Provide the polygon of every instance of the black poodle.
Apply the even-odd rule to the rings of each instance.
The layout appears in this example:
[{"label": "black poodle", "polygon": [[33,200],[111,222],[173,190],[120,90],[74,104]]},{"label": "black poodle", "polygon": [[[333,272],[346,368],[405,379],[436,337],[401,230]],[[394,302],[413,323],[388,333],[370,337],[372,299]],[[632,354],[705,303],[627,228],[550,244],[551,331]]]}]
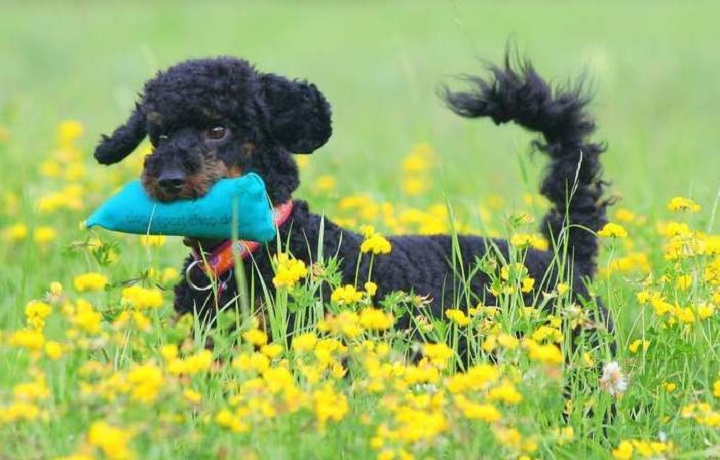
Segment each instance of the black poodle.
[{"label": "black poodle", "polygon": [[[310,212],[307,202],[291,199],[300,180],[293,154],[309,154],[324,145],[331,135],[331,108],[314,84],[259,71],[243,59],[225,58],[190,60],[173,66],[146,83],[142,95],[128,121],[109,136],[103,136],[94,156],[101,164],[113,164],[127,157],[147,135],[155,149],[146,159],[141,179],[149,195],[162,201],[200,197],[219,179],[252,171],[263,177],[272,204],[284,213],[279,224],[279,239],[292,255],[309,266],[318,260],[318,244],[322,227],[323,255],[339,255],[343,283],[364,283],[370,257],[362,257],[360,271],[356,271],[363,236],[335,225],[331,220]],[[443,97],[449,108],[464,118],[489,118],[498,125],[512,121],[527,129],[542,134],[543,140],[534,141],[534,147],[548,155],[551,160],[540,191],[552,204],[540,227],[545,237],[564,257],[571,275],[560,273],[554,252],[529,249],[523,261],[531,277],[538,281],[533,291],[526,294],[528,304],[541,292],[552,290],[560,278],[572,280],[573,298],[580,301],[590,298],[586,283],[595,274],[598,243],[595,232],[607,222],[599,157],[605,146],[587,140],[596,127],[591,116],[585,111],[588,100],[580,85],[552,89],[526,62],[514,66],[506,56],[504,67],[490,67],[490,79],[471,78],[472,90],[465,92],[444,91]],[[398,290],[425,297],[434,315],[442,315],[443,308],[471,306],[480,300],[490,306],[496,302],[489,288],[490,276],[476,267],[487,254],[509,257],[507,241],[462,235],[455,240],[451,235],[419,236],[390,236],[391,253],[374,258],[372,273],[379,286],[374,299],[378,301]],[[237,301],[238,289],[227,255],[229,242],[189,240],[195,249],[185,262],[186,278],[175,287],[175,309],[180,313],[195,312],[205,319],[213,319],[218,309]],[[273,295],[273,259],[277,250],[275,243],[247,248],[242,267],[257,293],[263,293],[256,278],[260,277]],[[202,264],[198,250],[205,250],[211,265]],[[411,318],[400,317],[398,327],[409,327]],[[206,289],[213,277],[220,283],[218,289]],[[606,312],[601,310],[606,327],[610,327]]]}]

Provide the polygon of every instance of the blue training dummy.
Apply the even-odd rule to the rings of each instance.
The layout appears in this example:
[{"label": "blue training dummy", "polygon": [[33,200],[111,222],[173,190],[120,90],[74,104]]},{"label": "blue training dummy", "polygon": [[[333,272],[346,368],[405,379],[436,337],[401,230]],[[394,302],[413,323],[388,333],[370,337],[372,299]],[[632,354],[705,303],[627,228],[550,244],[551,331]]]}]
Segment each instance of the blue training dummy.
[{"label": "blue training dummy", "polygon": [[[255,174],[250,173],[241,177],[219,180],[204,197],[193,200],[180,200],[168,203],[164,203],[152,200],[145,192],[139,180],[130,182],[98,208],[85,222],[86,227],[100,226],[106,229],[126,233],[224,239],[236,236],[241,239],[262,242],[270,241],[276,235],[276,227],[273,218],[273,213],[262,179]],[[233,222],[237,223],[237,233],[233,232]]]}]

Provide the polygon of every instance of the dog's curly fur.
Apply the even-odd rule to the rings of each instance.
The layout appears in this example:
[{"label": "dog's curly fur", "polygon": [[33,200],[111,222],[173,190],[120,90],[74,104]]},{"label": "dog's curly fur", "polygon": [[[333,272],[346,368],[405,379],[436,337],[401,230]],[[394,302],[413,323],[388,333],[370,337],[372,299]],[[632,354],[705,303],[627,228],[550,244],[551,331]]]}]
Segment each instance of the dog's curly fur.
[{"label": "dog's curly fur", "polygon": [[[103,136],[94,156],[102,164],[116,163],[131,153],[147,134],[155,149],[145,162],[143,182],[149,194],[163,201],[201,196],[220,177],[254,171],[264,179],[271,202],[278,205],[290,199],[300,180],[293,153],[309,154],[325,144],[331,136],[331,109],[322,94],[313,84],[260,72],[244,60],[226,57],[186,61],[161,72],[146,84],[140,99],[128,121],[110,136]],[[607,220],[599,156],[605,148],[587,139],[596,127],[586,108],[588,101],[581,85],[552,89],[527,62],[513,65],[507,56],[503,67],[490,66],[490,78],[470,78],[472,89],[466,92],[445,91],[443,96],[449,108],[464,118],[489,118],[497,124],[512,122],[543,136],[533,145],[551,159],[540,191],[552,204],[540,228],[547,240],[567,250],[574,299],[589,299],[586,283],[595,273],[598,244],[595,233]],[[495,300],[488,289],[489,276],[472,268],[492,250],[508,258],[509,246],[504,240],[467,236],[432,236],[391,236],[392,252],[374,259],[372,273],[379,286],[376,301],[395,291],[411,292],[428,298],[433,314],[440,315],[444,308],[461,306],[481,300],[492,306]],[[359,272],[356,268],[363,237],[311,212],[306,202],[296,200],[289,221],[279,229],[279,238],[294,256],[310,265],[318,259],[317,248],[322,225],[323,254],[340,256],[343,283],[364,282],[370,257],[362,258]],[[179,313],[196,312],[206,319],[215,317],[216,309],[236,301],[239,291],[232,276],[228,286],[216,300],[213,291],[198,292],[185,279],[175,287],[175,308]],[[550,290],[559,278],[553,251],[530,250],[524,261],[531,277],[542,280],[528,296],[528,301],[542,289]],[[260,276],[272,293],[272,258],[276,251],[275,244],[268,244],[243,263],[248,279]],[[460,293],[459,273],[474,273],[469,286],[474,299]],[[192,285],[208,285],[208,280],[201,270],[191,270]],[[408,327],[410,319],[401,317],[399,327]],[[608,328],[610,320],[603,311]]]}]

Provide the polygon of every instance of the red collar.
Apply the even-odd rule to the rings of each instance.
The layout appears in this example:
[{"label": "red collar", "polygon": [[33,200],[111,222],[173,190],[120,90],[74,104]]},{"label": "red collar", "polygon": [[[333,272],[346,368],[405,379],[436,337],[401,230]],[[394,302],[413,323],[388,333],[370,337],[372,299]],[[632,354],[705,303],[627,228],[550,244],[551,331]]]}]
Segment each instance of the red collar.
[{"label": "red collar", "polygon": [[[235,253],[237,252],[241,260],[245,260],[258,250],[262,244],[254,241],[238,240],[225,240],[210,254],[204,258],[197,248],[194,248],[192,254],[194,261],[190,265],[198,265],[209,278],[217,280],[233,268],[235,264]],[[293,202],[290,200],[273,208],[273,219],[277,227],[281,226],[287,221],[293,210]]]}]

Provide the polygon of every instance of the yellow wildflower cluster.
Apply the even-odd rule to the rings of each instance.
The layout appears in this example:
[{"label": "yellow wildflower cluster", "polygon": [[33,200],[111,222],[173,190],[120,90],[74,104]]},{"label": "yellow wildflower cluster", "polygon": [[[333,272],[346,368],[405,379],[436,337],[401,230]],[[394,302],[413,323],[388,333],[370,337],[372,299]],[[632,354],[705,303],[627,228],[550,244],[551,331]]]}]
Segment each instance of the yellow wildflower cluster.
[{"label": "yellow wildflower cluster", "polygon": [[17,384],[12,388],[13,400],[6,406],[0,405],[0,424],[9,423],[13,424],[22,421],[31,422],[43,418],[47,419],[46,411],[40,408],[39,404],[48,399],[50,395],[50,390],[46,383],[45,375],[41,372],[35,371],[34,379],[31,381]]},{"label": "yellow wildflower cluster", "polygon": [[122,289],[122,304],[127,306],[130,308],[141,310],[146,309],[158,308],[163,305],[163,297],[161,292],[157,289],[148,289],[136,285]]},{"label": "yellow wildflower cluster", "polygon": [[278,288],[291,288],[301,279],[308,275],[308,271],[304,262],[300,260],[292,258],[288,253],[278,253],[275,260],[275,275],[273,278],[273,284]]},{"label": "yellow wildflower cluster", "polygon": [[668,302],[664,296],[660,293],[655,291],[643,291],[637,294],[637,300],[642,305],[647,305],[651,307],[655,315],[667,326],[672,326],[678,324],[683,325],[687,325],[714,317],[717,309],[716,304],[703,302],[696,305],[683,306],[676,302]]},{"label": "yellow wildflower cluster", "polygon": [[669,201],[667,206],[669,210],[679,212],[683,212],[694,213],[700,211],[701,207],[691,199],[683,197],[676,196]]},{"label": "yellow wildflower cluster", "polygon": [[499,278],[491,286],[490,290],[495,296],[504,295],[511,295],[519,291],[523,293],[528,293],[532,291],[535,284],[535,279],[529,276],[527,268],[521,263],[512,263],[514,264],[503,265],[500,270]]},{"label": "yellow wildflower cluster", "polygon": [[343,286],[340,286],[334,290],[331,295],[331,301],[335,302],[341,305],[351,305],[355,303],[360,302],[364,297],[362,292],[357,291],[353,285],[348,284]]},{"label": "yellow wildflower cluster", "polygon": [[375,231],[375,229],[371,226],[367,225],[362,228],[364,239],[359,250],[363,253],[368,253],[370,252],[375,255],[380,254],[388,254],[391,250],[391,244],[387,239]]},{"label": "yellow wildflower cluster", "polygon": [[628,234],[627,230],[619,224],[611,223],[606,223],[602,229],[597,232],[597,235],[601,237],[612,238],[627,238]]},{"label": "yellow wildflower cluster", "polygon": [[131,431],[114,426],[103,421],[96,421],[90,426],[87,436],[87,441],[89,445],[97,449],[106,458],[113,460],[127,460],[135,457],[132,451],[128,446],[133,437],[133,433]]},{"label": "yellow wildflower cluster", "polygon": [[90,272],[75,276],[73,280],[73,286],[78,292],[97,291],[101,291],[108,285],[108,277],[102,274],[95,272]]},{"label": "yellow wildflower cluster", "polygon": [[720,428],[720,411],[714,410],[710,404],[706,403],[691,403],[682,407],[680,411],[680,417],[692,419],[698,424],[707,426],[711,428]]},{"label": "yellow wildflower cluster", "polygon": [[623,440],[612,452],[613,458],[621,460],[629,460],[635,458],[644,458],[648,459],[667,458],[673,451],[673,446],[672,442],[653,441],[633,439],[631,440]]},{"label": "yellow wildflower cluster", "polygon": [[516,233],[511,236],[510,241],[511,244],[519,248],[532,247],[530,248],[541,250],[548,250],[549,246],[548,242],[541,236],[537,234],[521,233]]}]

